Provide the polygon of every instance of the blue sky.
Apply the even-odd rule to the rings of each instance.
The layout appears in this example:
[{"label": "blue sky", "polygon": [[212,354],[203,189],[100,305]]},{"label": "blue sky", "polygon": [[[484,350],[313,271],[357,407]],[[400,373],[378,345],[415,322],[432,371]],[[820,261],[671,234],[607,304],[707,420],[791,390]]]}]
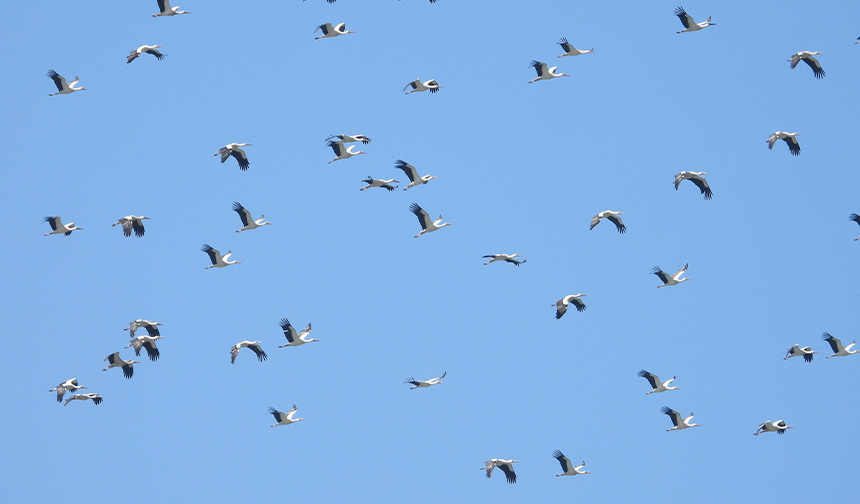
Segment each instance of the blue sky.
[{"label": "blue sky", "polygon": [[[840,483],[860,461],[847,437],[860,412],[851,395],[860,357],[828,359],[823,330],[849,343],[857,336],[858,227],[846,217],[860,210],[853,129],[860,72],[859,7],[848,2],[781,2],[697,2],[683,5],[698,22],[712,15],[717,27],[680,35],[674,4],[628,1],[575,5],[567,1],[505,2],[438,0],[257,1],[242,11],[225,2],[181,1],[191,15],[153,19],[157,2],[27,3],[10,15],[5,35],[18,48],[3,54],[6,164],[0,184],[4,241],[2,320],[7,342],[0,364],[6,384],[4,500],[84,502],[175,500],[222,502],[267,498],[332,502],[548,502],[558,498],[610,502],[682,499],[700,502],[850,500]],[[101,360],[128,344],[127,322],[139,318],[162,321],[161,360],[137,365],[130,381]],[[398,158],[440,178],[408,191],[359,190],[365,177],[406,179],[393,166]],[[334,163],[324,138],[339,133],[369,135],[368,155]],[[73,376],[105,402],[58,405],[48,389]],[[281,317],[302,328],[310,321],[320,343],[282,350]],[[519,483],[509,486],[498,473],[488,482],[479,470],[489,458],[516,458]],[[706,171],[715,198],[706,202],[691,183],[672,189],[673,175],[682,170]],[[411,202],[455,224],[419,239]],[[110,224],[126,214],[150,215],[145,238],[126,238]],[[229,142],[249,142],[250,171],[211,156]],[[578,291],[586,294],[587,311],[555,320],[552,302]],[[818,81],[804,64],[791,71],[786,59],[801,50],[817,51],[827,77]],[[591,475],[559,479],[554,449],[588,465]],[[239,234],[234,200],[275,225]],[[47,70],[79,78],[88,91],[56,97]],[[654,264],[672,273],[688,262],[690,282],[657,291]],[[794,158],[782,142],[769,151],[764,140],[774,131],[800,131],[801,156]],[[704,427],[670,434],[663,405],[694,417]],[[571,77],[530,84],[533,58],[558,66]],[[681,390],[648,396],[641,368],[676,381]],[[606,209],[625,211],[626,235],[607,223],[588,231],[591,215]],[[261,364],[245,349],[230,366],[229,347],[243,340],[260,340],[270,359]],[[202,243],[233,254],[243,264],[210,271]],[[272,429],[268,406],[286,411],[295,403],[306,422]],[[751,436],[759,423],[782,418],[796,427],[785,436]],[[357,34],[316,41],[312,30],[324,22],[343,23]],[[86,228],[69,236],[45,236],[49,214]],[[162,44],[165,61],[146,56],[126,65],[126,54],[142,44]],[[416,77],[443,84],[441,92],[404,95],[401,88]],[[781,358],[795,342],[822,352],[811,364]],[[523,253],[526,265],[483,264],[482,254]],[[447,370],[445,385],[410,391],[403,379],[436,377]],[[558,59],[560,37],[595,54]]]}]

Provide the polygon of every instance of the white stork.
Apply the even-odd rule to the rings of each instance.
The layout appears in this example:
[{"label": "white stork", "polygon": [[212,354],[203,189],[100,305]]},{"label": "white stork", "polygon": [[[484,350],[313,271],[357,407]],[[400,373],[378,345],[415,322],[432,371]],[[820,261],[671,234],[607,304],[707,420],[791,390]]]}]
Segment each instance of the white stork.
[{"label": "white stork", "polygon": [[676,411],[664,406],[661,411],[665,414],[669,416],[673,423],[674,427],[666,431],[681,430],[692,427],[701,426],[700,424],[695,423],[691,423],[691,419],[695,416],[692,412],[688,417],[682,419],[681,415]]},{"label": "white stork", "polygon": [[246,347],[253,351],[256,354],[259,361],[262,362],[267,359],[267,355],[260,346],[260,341],[247,341],[247,340],[236,344],[231,347],[231,363],[234,364],[239,352],[241,348],[245,348]]},{"label": "white stork", "polygon": [[595,49],[587,50],[579,50],[575,48],[572,44],[570,44],[566,38],[562,38],[557,44],[561,46],[565,53],[557,57],[560,58],[567,56],[573,56],[591,53],[593,53]]},{"label": "white stork", "polygon": [[87,393],[85,394],[77,394],[70,397],[65,401],[64,406],[67,406],[71,401],[76,400],[81,400],[83,401],[88,400],[92,400],[95,405],[99,405],[103,400],[102,396],[96,393]]},{"label": "white stork", "polygon": [[294,418],[298,407],[294,404],[291,410],[287,413],[281,412],[270,406],[269,409],[269,413],[272,414],[277,422],[276,424],[269,426],[271,427],[275,427],[279,425],[289,425],[296,422],[306,420],[303,418]]},{"label": "white stork", "polygon": [[446,226],[454,225],[451,223],[441,223],[443,219],[441,214],[438,219],[434,221],[430,218],[429,214],[418,205],[413,202],[408,209],[417,216],[422,227],[422,231],[413,237],[416,238],[426,233],[430,233]]},{"label": "white stork", "polygon": [[410,180],[410,184],[406,186],[405,191],[412,187],[425,184],[433,179],[437,179],[438,177],[430,175],[419,176],[416,168],[410,164],[402,160],[396,160],[395,167],[403,171],[407,175]]},{"label": "white stork", "polygon": [[163,326],[164,324],[152,321],[138,319],[129,323],[129,327],[124,329],[130,331],[131,338],[135,337],[136,330],[140,328],[145,328],[149,336],[159,336],[160,332],[157,326]]},{"label": "white stork", "polygon": [[502,261],[508,262],[514,264],[517,266],[528,261],[524,259],[520,261],[515,258],[523,256],[519,254],[491,254],[489,255],[484,255],[483,258],[491,258],[486,262],[482,264],[487,265],[493,262]]},{"label": "white stork", "polygon": [[320,340],[308,337],[312,329],[311,328],[311,322],[301,332],[297,332],[295,328],[291,324],[287,318],[282,318],[280,321],[280,325],[288,342],[288,344],[280,345],[279,348],[302,345],[306,343],[315,342],[319,342]]},{"label": "white stork", "polygon": [[325,140],[330,140],[336,138],[340,141],[344,143],[349,143],[360,142],[366,145],[367,144],[371,143],[372,140],[368,137],[364,135],[360,134],[356,135],[350,135],[341,134],[337,135],[331,135]]},{"label": "white stork", "polygon": [[152,17],[170,16],[182,14],[190,14],[190,11],[185,11],[179,10],[179,6],[171,7],[169,0],[157,0],[158,6],[160,10],[159,14],[152,15]]},{"label": "white stork", "polygon": [[590,230],[597,226],[603,218],[606,218],[615,225],[619,233],[625,233],[627,228],[626,227],[619,216],[624,214],[624,212],[607,210],[594,215],[590,224]]},{"label": "white stork", "polygon": [[154,362],[158,360],[160,356],[160,352],[156,345],[156,341],[164,337],[160,335],[155,336],[145,335],[140,335],[131,340],[130,344],[123,348],[133,347],[136,356],[140,356],[141,348],[145,349],[150,360]]},{"label": "white stork", "polygon": [[144,53],[150,54],[160,61],[166,56],[156,49],[163,47],[159,45],[143,45],[129,53],[127,60],[127,64],[130,63],[139,57]]},{"label": "white stork", "polygon": [[699,172],[687,171],[682,171],[674,176],[675,178],[674,183],[676,191],[677,191],[680,184],[683,180],[689,180],[698,187],[703,195],[705,200],[709,200],[712,199],[713,194],[706,180],[702,176],[708,173],[703,171]]},{"label": "white stork", "polygon": [[130,237],[133,231],[136,237],[143,237],[145,233],[145,229],[142,220],[149,220],[151,217],[143,216],[128,215],[128,216],[123,217],[113,224],[112,227],[120,225],[122,226],[124,236]]},{"label": "white stork", "polygon": [[61,217],[57,216],[44,217],[44,221],[49,223],[53,231],[49,233],[44,234],[44,236],[49,236],[55,234],[63,234],[67,236],[71,235],[72,231],[83,230],[84,228],[76,227],[74,221],[64,225],[61,221]]},{"label": "white stork", "polygon": [[491,459],[485,462],[485,467],[480,469],[486,471],[486,477],[490,478],[494,468],[499,467],[505,474],[508,484],[515,484],[517,478],[513,468],[513,463],[517,463],[520,461],[508,459]]},{"label": "white stork", "polygon": [[785,360],[793,357],[802,356],[805,362],[812,362],[813,358],[813,354],[817,354],[818,352],[812,350],[811,347],[807,346],[800,348],[799,344],[795,344],[795,345],[789,348],[784,359]]},{"label": "white stork", "polygon": [[385,189],[389,191],[393,191],[399,186],[392,186],[391,183],[399,183],[399,181],[392,179],[385,180],[383,179],[373,179],[370,175],[365,179],[361,182],[368,184],[368,185],[360,189],[360,191],[375,187],[380,187]]},{"label": "white stork", "polygon": [[553,457],[557,459],[561,465],[562,469],[564,472],[556,475],[557,477],[566,476],[573,476],[581,474],[591,474],[587,471],[581,470],[586,464],[584,460],[581,465],[574,467],[569,459],[559,450],[555,450],[553,453]]},{"label": "white stork", "polygon": [[560,319],[566,312],[571,302],[579,312],[585,311],[586,307],[585,303],[579,298],[588,296],[585,294],[580,293],[573,295],[566,295],[555,303],[550,306],[556,307],[556,319]]},{"label": "white stork", "polygon": [[548,68],[546,63],[535,60],[532,60],[529,65],[535,69],[537,73],[537,77],[528,83],[533,83],[542,80],[547,80],[559,77],[570,77],[570,75],[563,73],[555,73],[558,67],[555,66]]},{"label": "white stork", "polygon": [[228,260],[233,253],[230,251],[222,256],[220,252],[207,244],[203,244],[201,250],[208,254],[213,265],[205,267],[205,269],[216,268],[220,268],[235,264],[242,263],[239,261],[234,261]]},{"label": "white stork", "polygon": [[314,38],[317,40],[323,38],[328,38],[356,32],[345,29],[345,23],[342,22],[334,26],[330,23],[326,23],[317,27],[313,32],[321,31],[322,35]]},{"label": "white stork", "polygon": [[685,28],[685,29],[675,33],[679,33],[697,31],[710,26],[716,25],[716,23],[711,23],[711,17],[708,17],[704,22],[696,23],[690,15],[680,6],[675,9],[674,13],[680,20]]},{"label": "white stork", "polygon": [[353,144],[348,147],[345,147],[344,143],[341,141],[328,140],[327,145],[332,148],[337,157],[328,162],[328,165],[338,160],[350,158],[350,157],[362,154],[367,154],[363,151],[352,151],[356,148]]},{"label": "white stork", "polygon": [[106,371],[114,367],[121,367],[125,378],[130,379],[133,375],[133,363],[141,363],[138,361],[128,360],[124,360],[120,358],[119,352],[112,353],[103,360],[110,364],[101,371]]},{"label": "white stork", "polygon": [[244,171],[248,170],[250,164],[244,151],[241,147],[253,145],[249,143],[230,143],[219,149],[214,155],[215,156],[221,155],[221,163],[223,163],[231,156],[237,160],[240,170]]},{"label": "white stork", "polygon": [[671,276],[667,273],[663,271],[657,266],[654,267],[652,272],[664,283],[657,286],[658,288],[667,286],[676,285],[692,278],[681,278],[682,274],[688,269],[688,264],[685,264],[685,266],[677,271]]},{"label": "white stork", "polygon": [[679,387],[670,385],[676,378],[674,375],[672,379],[670,379],[664,382],[661,382],[658,376],[643,369],[639,371],[638,376],[645,378],[652,386],[652,390],[646,393],[645,395],[664,392],[670,390],[676,390],[681,388]]},{"label": "white stork", "polygon": [[87,387],[83,386],[79,386],[78,382],[76,378],[72,378],[63,382],[54,388],[49,390],[49,392],[57,392],[57,402],[62,402],[63,397],[66,392],[75,392],[81,389],[86,389]]},{"label": "white stork", "polygon": [[[850,220],[860,224],[860,215],[859,215],[855,213],[851,213],[849,217]],[[854,241],[856,241],[860,240],[860,237],[854,239]]]},{"label": "white stork", "polygon": [[856,344],[856,340],[852,343],[844,347],[841,341],[826,332],[822,334],[823,339],[830,345],[834,353],[826,358],[841,356],[845,356],[860,353],[858,350],[851,350]]},{"label": "white stork", "polygon": [[820,52],[801,51],[791,56],[789,60],[791,69],[794,69],[801,60],[810,66],[816,78],[819,79],[823,78],[825,74],[818,60],[813,56],[821,54]]},{"label": "white stork", "polygon": [[404,383],[412,384],[413,385],[410,390],[418,388],[425,388],[445,382],[441,381],[446,377],[447,372],[445,371],[441,376],[433,378],[423,381],[419,380],[415,380],[413,377],[409,377]]},{"label": "white stork", "polygon": [[775,132],[769,136],[767,142],[770,150],[778,140],[784,140],[788,146],[792,155],[797,156],[800,154],[800,147],[796,137],[802,135],[799,133],[779,132]]},{"label": "white stork", "polygon": [[[423,82],[416,78],[415,80],[407,84],[402,90],[407,92],[404,94],[409,94],[415,92],[419,92],[428,91],[428,89],[431,93],[435,93],[444,86],[439,85],[435,79],[431,79]],[[405,91],[410,88],[412,88],[408,91]]]},{"label": "white stork", "polygon": [[74,80],[68,85],[67,80],[52,69],[47,72],[47,76],[53,80],[59,92],[49,94],[49,96],[53,96],[63,94],[69,94],[77,91],[86,90],[88,88],[74,86],[79,82],[79,78],[76,76]]},{"label": "white stork", "polygon": [[785,434],[786,430],[790,428],[795,428],[792,426],[788,426],[785,421],[780,419],[776,421],[767,421],[759,425],[757,431],[753,434],[757,436],[762,433],[769,432],[776,432],[781,435]]},{"label": "white stork", "polygon": [[271,225],[271,222],[266,222],[263,214],[258,220],[254,220],[250,212],[246,209],[238,202],[234,202],[232,208],[239,216],[243,224],[243,227],[235,232],[240,232],[250,230],[266,225]]}]

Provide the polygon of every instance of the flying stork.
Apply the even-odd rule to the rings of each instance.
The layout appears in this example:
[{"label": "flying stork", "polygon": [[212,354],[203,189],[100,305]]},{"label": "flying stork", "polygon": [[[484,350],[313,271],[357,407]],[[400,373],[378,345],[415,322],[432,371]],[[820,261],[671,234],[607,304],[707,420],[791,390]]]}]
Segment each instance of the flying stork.
[{"label": "flying stork", "polygon": [[581,470],[586,464],[584,460],[581,465],[574,467],[569,459],[559,450],[555,450],[553,453],[553,457],[557,459],[561,465],[562,469],[564,472],[556,475],[557,477],[566,476],[573,476],[581,474],[591,474],[587,471]]},{"label": "flying stork", "polygon": [[486,471],[486,477],[490,478],[494,468],[497,467],[503,471],[509,484],[515,484],[517,478],[513,468],[513,463],[517,463],[520,461],[509,459],[491,459],[485,462],[485,467],[480,469]]},{"label": "flying stork", "polygon": [[127,58],[127,64],[130,63],[139,57],[144,53],[150,54],[160,61],[166,56],[156,49],[163,47],[159,45],[143,45],[134,50],[130,53]]},{"label": "flying stork", "polygon": [[819,79],[823,78],[825,74],[818,60],[813,56],[821,54],[820,52],[801,51],[791,56],[789,60],[791,69],[794,69],[801,60],[810,66],[816,78]]},{"label": "flying stork", "polygon": [[487,265],[493,262],[502,261],[508,262],[514,264],[517,266],[528,261],[524,259],[520,261],[515,258],[523,256],[519,254],[491,254],[489,255],[484,255],[483,258],[491,258],[486,262],[482,264]]},{"label": "flying stork", "polygon": [[322,31],[322,35],[315,38],[315,40],[323,38],[328,38],[351,33],[355,33],[354,31],[350,31],[345,29],[345,23],[340,23],[334,26],[330,23],[326,23],[319,26],[314,30],[314,34],[318,31]]},{"label": "flying stork", "polygon": [[822,334],[823,339],[830,345],[834,353],[826,358],[841,356],[845,356],[860,353],[858,350],[852,350],[850,349],[856,345],[856,340],[852,343],[843,347],[842,342],[828,333],[827,331]]},{"label": "flying stork", "polygon": [[328,165],[338,160],[342,159],[346,159],[350,157],[362,154],[367,154],[363,151],[352,151],[356,148],[353,144],[346,148],[343,141],[338,141],[330,140],[326,144],[331,147],[336,156],[337,157],[328,162]]},{"label": "flying stork", "polygon": [[267,355],[260,346],[260,341],[246,341],[248,340],[235,344],[231,349],[231,363],[234,364],[240,350],[242,348],[246,347],[253,351],[256,354],[259,361],[262,362],[267,359]]},{"label": "flying stork", "polygon": [[235,232],[240,232],[250,230],[266,225],[271,225],[271,222],[266,222],[263,214],[258,220],[254,220],[250,212],[246,209],[238,202],[234,202],[232,208],[239,216],[243,224],[243,227]]},{"label": "flying stork", "polygon": [[705,200],[709,200],[712,199],[713,194],[706,180],[702,176],[707,174],[707,172],[701,171],[702,172],[682,171],[680,173],[676,174],[674,183],[676,191],[677,191],[680,184],[683,180],[688,180],[697,186],[703,195]]},{"label": "flying stork", "polygon": [[230,143],[219,149],[214,155],[215,156],[221,155],[221,163],[223,163],[231,156],[237,160],[240,170],[244,171],[248,170],[250,164],[244,151],[239,147],[250,146],[253,144],[247,143]]},{"label": "flying stork", "polygon": [[416,238],[426,233],[430,233],[446,226],[454,225],[451,223],[441,223],[443,219],[441,214],[438,219],[434,221],[430,218],[429,214],[418,205],[413,202],[408,209],[417,216],[422,227],[422,231],[413,237]]},{"label": "flying stork", "polygon": [[44,236],[49,236],[55,234],[63,234],[66,236],[70,236],[73,231],[85,229],[83,228],[76,227],[74,221],[64,225],[61,221],[61,217],[57,216],[44,217],[44,221],[49,223],[53,231],[49,233],[44,234]]},{"label": "flying stork", "polygon": [[130,237],[133,231],[136,237],[143,237],[145,233],[145,229],[142,220],[149,220],[151,217],[143,216],[129,215],[121,218],[111,226],[113,227],[118,225],[122,226],[124,236]]},{"label": "flying stork", "polygon": [[63,382],[56,387],[48,391],[51,392],[56,392],[57,402],[62,402],[63,397],[66,392],[75,392],[81,389],[86,389],[87,387],[83,386],[79,386],[76,378],[72,378]]},{"label": "flying stork", "polygon": [[447,372],[445,371],[441,376],[433,378],[423,381],[419,380],[415,380],[413,377],[409,377],[404,383],[412,384],[413,385],[410,390],[418,388],[425,388],[445,382],[441,381],[446,377]]},{"label": "flying stork", "polygon": [[152,15],[152,17],[170,16],[182,14],[190,14],[190,11],[185,11],[179,10],[179,6],[171,7],[169,0],[157,0],[158,6],[160,10],[159,14]]},{"label": "flying stork", "polygon": [[[850,213],[849,219],[859,224],[860,224],[860,215],[856,214],[857,213],[852,213],[851,215]],[[854,239],[854,241],[856,241],[860,240],[860,237]]]},{"label": "flying stork", "polygon": [[776,432],[781,435],[785,434],[786,430],[790,428],[795,428],[792,426],[788,426],[785,421],[780,419],[776,421],[767,421],[759,425],[757,431],[753,434],[757,436],[762,433],[769,432]]},{"label": "flying stork", "polygon": [[674,375],[672,379],[670,379],[664,382],[661,382],[658,376],[643,369],[639,371],[638,376],[645,378],[651,385],[652,390],[646,393],[645,395],[664,392],[670,390],[676,390],[681,388],[679,387],[670,385],[676,378]]},{"label": "flying stork", "polygon": [[692,427],[701,426],[700,424],[695,423],[691,423],[691,419],[695,416],[692,412],[688,417],[682,419],[681,415],[676,411],[664,406],[661,411],[665,414],[669,416],[673,423],[674,427],[666,431],[681,430]]},{"label": "flying stork", "polygon": [[410,184],[405,187],[404,191],[408,190],[409,188],[428,183],[431,179],[437,179],[438,177],[430,175],[419,176],[416,168],[410,164],[398,159],[395,164],[395,167],[403,171],[407,175],[410,180]]},{"label": "flying stork", "polygon": [[667,273],[663,271],[657,266],[654,267],[652,272],[664,283],[657,286],[658,288],[667,286],[676,285],[692,278],[681,278],[681,276],[688,268],[688,264],[685,264],[685,266],[677,271],[671,276]]},{"label": "flying stork", "polygon": [[311,330],[311,322],[301,332],[297,332],[286,317],[285,317],[280,320],[280,325],[288,342],[287,344],[281,345],[278,347],[281,348],[292,346],[299,346],[311,342],[318,342],[321,340],[310,338],[309,337]]},{"label": "flying stork", "polygon": [[817,354],[819,352],[813,351],[810,346],[800,347],[799,348],[799,344],[795,344],[795,345],[789,348],[784,359],[785,360],[793,357],[802,356],[805,362],[812,362],[813,358],[813,354]]},{"label": "flying stork", "polygon": [[556,57],[561,58],[567,56],[573,56],[591,53],[593,53],[595,49],[587,50],[580,50],[576,49],[573,45],[568,42],[567,38],[562,38],[557,44],[561,46],[565,53]]},{"label": "flying stork", "polygon": [[585,310],[586,306],[580,298],[588,295],[580,293],[573,295],[566,295],[555,303],[550,306],[556,307],[556,319],[560,319],[567,311],[569,304],[573,304],[578,311],[581,312]]},{"label": "flying stork", "polygon": [[[404,94],[409,94],[415,92],[419,92],[428,91],[428,89],[431,93],[435,93],[444,86],[439,85],[435,79],[431,79],[423,82],[416,78],[415,80],[407,84],[402,90],[407,92]],[[406,91],[409,87],[412,90]]]},{"label": "flying stork", "polygon": [[104,400],[99,394],[95,393],[87,393],[85,394],[77,394],[70,397],[65,401],[64,406],[67,406],[71,401],[76,400],[81,400],[83,401],[88,400],[92,400],[95,405],[99,405]]},{"label": "flying stork", "polygon": [[392,186],[391,183],[399,183],[399,181],[392,179],[385,180],[383,179],[373,179],[370,175],[365,179],[361,182],[368,184],[368,185],[360,189],[360,191],[375,187],[380,187],[385,189],[389,191],[393,191],[399,186]]},{"label": "flying stork", "polygon": [[208,254],[213,265],[205,267],[205,269],[216,268],[220,268],[235,264],[242,263],[239,261],[234,261],[228,260],[233,253],[230,251],[222,256],[220,252],[207,244],[203,244],[201,250]]},{"label": "flying stork", "polygon": [[154,362],[158,360],[160,356],[160,352],[156,345],[156,341],[164,337],[160,335],[155,336],[145,335],[140,335],[131,340],[130,344],[123,348],[133,347],[136,356],[140,356],[141,348],[145,349],[150,360]]},{"label": "flying stork", "polygon": [[164,324],[152,321],[138,319],[129,323],[129,327],[124,329],[130,331],[131,338],[135,337],[136,330],[140,328],[145,328],[149,336],[159,336],[160,332],[157,326],[163,326]]},{"label": "flying stork", "polygon": [[679,33],[697,31],[710,26],[716,25],[716,23],[711,23],[711,17],[708,17],[704,22],[696,23],[690,15],[680,6],[675,9],[674,13],[681,21],[685,29],[675,33]]},{"label": "flying stork", "polygon": [[769,136],[767,142],[770,150],[772,150],[774,144],[779,140],[784,140],[788,146],[792,155],[797,156],[800,154],[800,147],[796,137],[802,135],[799,133],[779,132],[775,132]]},{"label": "flying stork", "polygon": [[367,144],[371,143],[372,140],[368,137],[364,135],[360,134],[356,135],[350,135],[341,134],[337,135],[331,135],[325,140],[330,140],[336,138],[340,141],[344,143],[349,143],[360,142],[366,145]]},{"label": "flying stork", "polygon": [[623,212],[607,210],[594,215],[591,221],[590,230],[591,230],[598,225],[602,218],[606,218],[615,225],[619,233],[625,233],[627,228],[626,227],[619,216],[625,214]]},{"label": "flying stork", "polygon": [[69,94],[77,91],[86,90],[88,88],[78,87],[74,86],[79,82],[79,78],[76,76],[74,80],[68,85],[67,80],[52,69],[47,72],[47,76],[53,80],[59,92],[49,94],[49,96],[53,96],[63,94]]},{"label": "flying stork", "polygon": [[547,80],[559,77],[570,77],[570,75],[562,73],[555,73],[558,67],[555,66],[548,68],[546,63],[535,60],[532,60],[529,65],[535,69],[537,73],[537,77],[528,83],[533,83],[542,80]]},{"label": "flying stork", "polygon": [[281,412],[270,406],[268,412],[273,415],[277,423],[269,427],[275,427],[279,425],[289,425],[296,422],[306,420],[303,418],[294,418],[298,407],[294,404],[291,410],[287,413]]},{"label": "flying stork", "polygon": [[109,363],[109,365],[101,371],[106,371],[114,367],[121,367],[125,378],[130,379],[133,375],[133,363],[141,363],[138,361],[128,360],[124,360],[120,358],[119,352],[116,352],[103,359]]}]

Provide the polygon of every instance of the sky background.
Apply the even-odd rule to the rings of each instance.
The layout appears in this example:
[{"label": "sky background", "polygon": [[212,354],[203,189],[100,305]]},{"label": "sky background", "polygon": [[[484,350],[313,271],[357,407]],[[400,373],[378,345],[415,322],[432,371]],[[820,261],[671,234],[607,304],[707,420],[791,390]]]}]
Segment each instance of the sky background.
[{"label": "sky background", "polygon": [[[224,2],[182,1],[190,15],[155,19],[156,1],[99,2],[24,2],[8,13],[3,33],[5,169],[0,170],[4,352],[0,353],[0,375],[5,383],[0,497],[6,502],[153,502],[246,502],[269,499],[315,502],[620,502],[680,499],[701,502],[854,502],[848,486],[860,459],[853,433],[860,411],[853,385],[860,376],[859,357],[829,359],[823,330],[849,343],[857,337],[858,226],[846,218],[860,209],[854,115],[860,78],[860,6],[852,2],[700,2],[683,4],[697,22],[713,16],[714,27],[681,35],[674,2],[339,0]],[[127,323],[139,318],[163,322],[160,361],[138,364],[130,381],[101,360],[128,344]],[[393,165],[400,158],[439,179],[408,191],[359,190],[365,177],[407,179]],[[334,163],[324,138],[338,133],[369,135],[368,154]],[[105,400],[58,405],[49,389],[72,376]],[[321,343],[282,349],[281,316],[300,329],[310,322]],[[412,201],[455,225],[413,240],[420,226],[408,209]],[[674,191],[672,175],[682,170],[706,171],[715,198],[707,202],[689,181]],[[248,172],[211,155],[229,142],[250,142]],[[517,485],[478,471],[489,458],[516,458]],[[126,214],[149,215],[144,238],[126,238],[110,224]],[[818,81],[804,63],[791,71],[786,59],[801,50],[817,51],[827,77]],[[582,292],[588,308],[556,320],[551,304],[565,295]],[[240,234],[234,200],[275,224]],[[773,131],[800,131],[801,156],[792,157],[783,141],[768,151],[765,141]],[[688,262],[690,282],[660,290],[652,266],[673,272]],[[690,414],[704,427],[671,433],[663,405]],[[683,389],[645,397],[649,383],[635,375],[643,367]],[[259,340],[270,358],[262,364],[246,349],[231,366],[228,349],[241,340]],[[210,271],[202,243],[233,254],[242,264]],[[286,412],[295,403],[306,422],[272,429],[269,405]],[[606,222],[589,231],[591,216],[606,209],[624,211],[625,235]],[[531,85],[534,58],[573,76]],[[49,68],[90,90],[55,98]],[[555,448],[594,474],[560,479]],[[357,34],[314,41],[316,25],[343,22]],[[797,427],[784,435],[751,436],[760,422],[781,419]],[[70,235],[44,237],[52,214],[86,229]],[[415,78],[438,80],[441,92],[404,95],[402,87]],[[142,44],[162,44],[165,61],[145,55],[127,66],[125,55]],[[821,352],[810,365],[783,355],[796,342]],[[482,265],[482,254],[521,253],[528,263]],[[405,378],[429,379],[447,370],[445,385],[410,391]],[[558,59],[560,37],[595,54]]]}]

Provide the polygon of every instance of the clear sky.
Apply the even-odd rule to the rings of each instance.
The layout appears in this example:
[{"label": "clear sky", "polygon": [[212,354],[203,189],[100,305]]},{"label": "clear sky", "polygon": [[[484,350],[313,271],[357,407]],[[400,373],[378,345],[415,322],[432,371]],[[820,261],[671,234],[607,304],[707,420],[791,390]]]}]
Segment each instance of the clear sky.
[{"label": "clear sky", "polygon": [[[4,381],[2,499],[6,502],[249,502],[266,498],[307,502],[653,502],[672,499],[701,502],[854,502],[851,479],[860,459],[853,437],[860,409],[853,386],[860,376],[860,357],[825,358],[824,330],[849,343],[858,336],[857,288],[860,227],[846,218],[859,210],[855,124],[860,76],[860,7],[853,2],[696,2],[683,5],[698,22],[712,16],[715,27],[681,35],[674,2],[391,0],[179,2],[191,15],[155,19],[156,1],[98,2],[20,2],[6,16],[3,91],[6,145],[0,190],[3,239],[0,376]],[[128,345],[128,321],[140,318],[163,322],[160,361],[139,363],[129,381],[115,368],[103,373],[104,357]],[[325,137],[339,133],[368,135],[367,155],[332,163]],[[59,405],[49,389],[73,376],[105,402]],[[419,221],[407,210],[412,201],[455,225],[415,239]],[[301,329],[310,321],[319,343],[283,349],[282,316]],[[682,170],[706,171],[715,198],[707,202],[689,181],[674,191],[673,175]],[[517,485],[478,471],[489,458],[516,458]],[[144,238],[126,238],[111,223],[126,214],[149,215]],[[397,158],[440,178],[406,193]],[[248,142],[249,171],[212,156],[229,142]],[[275,224],[240,234],[234,200]],[[531,84],[530,60],[546,61],[573,77]],[[789,69],[790,54],[816,50],[827,77],[818,81],[805,64]],[[689,282],[660,290],[652,266],[672,272],[689,262]],[[591,471],[591,475],[557,479],[556,448]],[[671,433],[663,405],[690,414],[704,427]],[[555,319],[552,302],[581,291],[589,308]],[[783,141],[768,151],[765,141],[773,131],[800,132],[801,156],[792,157]],[[259,340],[270,358],[262,364],[246,349],[231,366],[228,349],[241,340]],[[87,91],[56,97],[47,69],[80,81]],[[650,395],[641,368],[675,380],[682,390]],[[625,211],[626,235],[606,221],[589,232],[590,217],[606,209]],[[239,265],[211,270],[202,243],[233,253]],[[294,403],[305,422],[272,429],[268,406],[287,412]],[[784,435],[751,436],[759,423],[780,418],[797,427]],[[314,41],[314,27],[343,21],[356,34]],[[85,228],[69,236],[45,236],[51,214]],[[126,54],[144,43],[163,45],[164,62],[147,55],[127,65]],[[417,77],[444,85],[438,93],[403,94],[402,87]],[[400,189],[359,191],[366,176],[400,179]],[[812,363],[782,357],[795,342],[821,352]],[[521,253],[528,263],[482,265],[484,254]],[[444,385],[409,391],[405,378],[427,379],[448,371]],[[595,54],[558,59],[560,37]]]}]

